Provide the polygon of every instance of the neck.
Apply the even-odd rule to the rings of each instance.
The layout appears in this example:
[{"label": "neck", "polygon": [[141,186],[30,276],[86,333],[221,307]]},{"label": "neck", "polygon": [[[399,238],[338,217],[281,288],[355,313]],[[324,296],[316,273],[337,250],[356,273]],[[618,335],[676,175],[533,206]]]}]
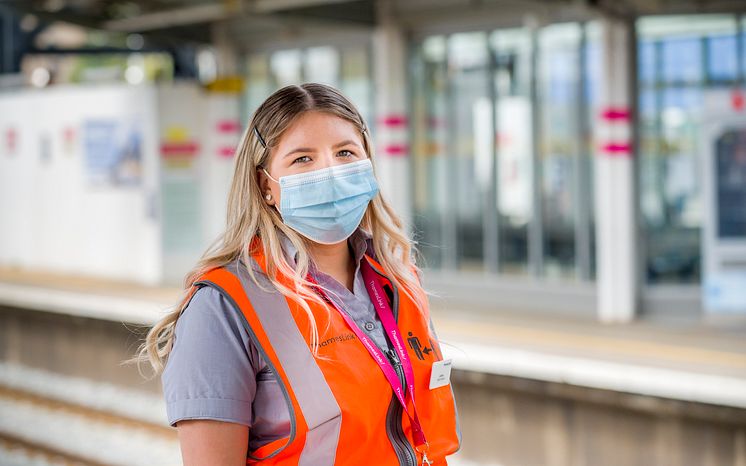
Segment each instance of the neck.
[{"label": "neck", "polygon": [[354,274],[355,267],[353,256],[350,251],[347,240],[331,245],[309,242],[307,246],[310,255],[317,269],[326,274],[331,276],[344,286],[353,292]]}]

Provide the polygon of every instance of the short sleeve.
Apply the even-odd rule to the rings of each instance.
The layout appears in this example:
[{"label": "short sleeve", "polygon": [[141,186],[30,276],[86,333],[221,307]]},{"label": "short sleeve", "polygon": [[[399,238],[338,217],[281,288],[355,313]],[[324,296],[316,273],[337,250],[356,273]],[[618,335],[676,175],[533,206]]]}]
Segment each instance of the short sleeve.
[{"label": "short sleeve", "polygon": [[238,423],[252,426],[252,405],[256,392],[256,375],[263,367],[263,362],[246,329],[244,318],[218,289],[210,286],[203,286],[195,291],[190,301],[176,322],[174,342],[161,377],[168,421],[174,427],[177,421],[188,419],[212,419]]}]

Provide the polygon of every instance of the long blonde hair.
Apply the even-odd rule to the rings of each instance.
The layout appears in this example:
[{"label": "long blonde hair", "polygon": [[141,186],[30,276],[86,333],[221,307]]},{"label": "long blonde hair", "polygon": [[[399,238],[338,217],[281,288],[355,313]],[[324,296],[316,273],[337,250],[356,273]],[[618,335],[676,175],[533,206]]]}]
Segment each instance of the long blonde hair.
[{"label": "long blonde hair", "polygon": [[[285,130],[304,112],[319,111],[340,117],[354,124],[361,133],[365,150],[372,162],[374,153],[367,127],[358,110],[346,97],[333,87],[317,83],[285,86],[268,97],[255,111],[236,150],[234,172],[227,203],[226,229],[205,251],[194,268],[185,277],[183,294],[177,306],[150,328],[135,357],[125,362],[148,361],[154,370],[153,376],[160,374],[165,366],[165,361],[172,348],[176,323],[191,296],[193,284],[206,272],[225,265],[238,258],[242,258],[252,279],[259,286],[251,265],[251,246],[253,238],[259,238],[266,260],[267,277],[278,291],[295,302],[308,314],[311,329],[309,338],[313,355],[318,357],[319,335],[317,324],[308,302],[313,301],[328,309],[326,303],[313,289],[313,284],[306,279],[310,263],[310,258],[303,237],[284,224],[277,210],[264,202],[257,175],[257,168],[264,166],[269,161],[271,151]],[[426,304],[426,295],[419,282],[420,271],[414,260],[415,249],[405,231],[401,220],[380,192],[369,203],[359,227],[370,232],[377,261],[381,264],[387,276],[422,309]],[[297,249],[298,254],[295,268],[291,267],[284,256],[278,230],[283,232]],[[276,278],[277,272],[290,279],[291,286],[286,286]],[[267,145],[266,150],[252,130],[255,126]]]}]

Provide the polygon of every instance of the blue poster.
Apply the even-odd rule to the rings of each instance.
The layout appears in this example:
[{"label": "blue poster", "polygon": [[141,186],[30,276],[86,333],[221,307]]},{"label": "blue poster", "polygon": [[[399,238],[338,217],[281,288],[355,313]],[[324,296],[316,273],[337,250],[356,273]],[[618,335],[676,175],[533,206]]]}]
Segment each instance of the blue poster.
[{"label": "blue poster", "polygon": [[142,181],[142,132],[136,123],[110,119],[97,119],[84,122],[83,129],[84,160],[87,177],[90,184],[99,185],[126,186],[139,186]]}]

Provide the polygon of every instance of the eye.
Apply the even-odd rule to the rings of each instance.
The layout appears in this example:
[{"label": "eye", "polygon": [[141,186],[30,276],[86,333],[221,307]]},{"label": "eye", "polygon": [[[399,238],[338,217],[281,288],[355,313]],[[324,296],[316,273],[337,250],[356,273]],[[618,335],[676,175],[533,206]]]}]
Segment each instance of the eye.
[{"label": "eye", "polygon": [[343,150],[339,152],[339,154],[346,153],[350,154],[346,156],[354,156],[355,154],[354,152],[347,150]]},{"label": "eye", "polygon": [[290,164],[302,163],[306,163],[304,162],[310,161],[310,157],[308,156],[302,156],[297,158]]}]

